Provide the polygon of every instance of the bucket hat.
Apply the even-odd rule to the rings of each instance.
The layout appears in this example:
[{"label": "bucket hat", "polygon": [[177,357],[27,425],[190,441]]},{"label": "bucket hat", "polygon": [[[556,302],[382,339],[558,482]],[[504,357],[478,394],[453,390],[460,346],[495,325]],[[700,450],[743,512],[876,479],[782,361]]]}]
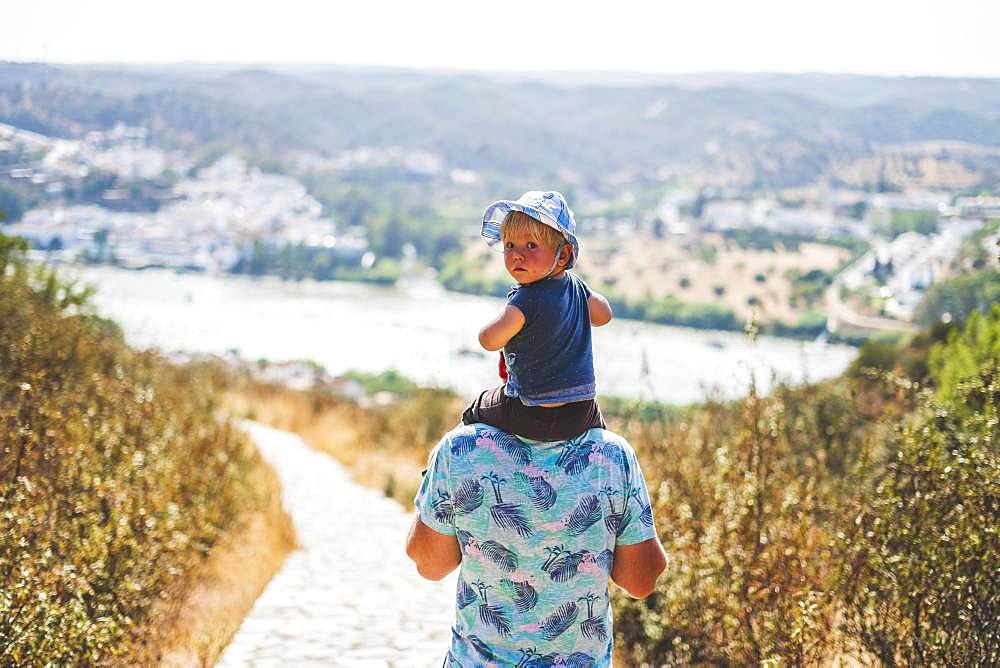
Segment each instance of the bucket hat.
[{"label": "bucket hat", "polygon": [[573,266],[579,254],[579,243],[575,234],[576,224],[574,216],[563,195],[556,191],[528,191],[516,200],[501,200],[490,204],[484,212],[481,233],[488,245],[493,246],[501,240],[500,225],[506,215],[512,211],[519,211],[560,232],[571,246],[571,256],[565,267],[567,270]]}]

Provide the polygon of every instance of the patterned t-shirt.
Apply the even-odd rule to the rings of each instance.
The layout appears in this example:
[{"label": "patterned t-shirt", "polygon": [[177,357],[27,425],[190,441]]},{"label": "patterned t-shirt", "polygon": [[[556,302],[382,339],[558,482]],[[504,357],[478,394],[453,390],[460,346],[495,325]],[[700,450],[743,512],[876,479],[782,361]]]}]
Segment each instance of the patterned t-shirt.
[{"label": "patterned t-shirt", "polygon": [[456,594],[456,618],[445,668],[570,666],[576,668],[608,666],[611,660],[612,623],[608,586],[615,545],[639,543],[655,536],[650,500],[634,451],[624,439],[609,431],[594,428],[566,442],[528,442],[481,423],[458,427],[444,436],[435,449],[415,502],[421,521],[436,532],[456,536],[463,553]]}]

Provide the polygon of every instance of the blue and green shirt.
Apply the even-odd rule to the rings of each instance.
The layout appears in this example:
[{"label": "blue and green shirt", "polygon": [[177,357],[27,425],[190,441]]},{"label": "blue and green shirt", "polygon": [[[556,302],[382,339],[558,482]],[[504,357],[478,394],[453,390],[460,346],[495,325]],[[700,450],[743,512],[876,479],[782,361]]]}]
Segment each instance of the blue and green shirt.
[{"label": "blue and green shirt", "polygon": [[459,426],[444,436],[433,452],[415,503],[421,521],[436,532],[456,536],[463,554],[456,594],[456,619],[445,664],[446,668],[569,666],[579,668],[611,665],[612,621],[608,585],[616,545],[639,543],[655,536],[649,495],[633,449],[623,438],[609,431],[594,428],[566,442],[528,442],[484,424]]}]

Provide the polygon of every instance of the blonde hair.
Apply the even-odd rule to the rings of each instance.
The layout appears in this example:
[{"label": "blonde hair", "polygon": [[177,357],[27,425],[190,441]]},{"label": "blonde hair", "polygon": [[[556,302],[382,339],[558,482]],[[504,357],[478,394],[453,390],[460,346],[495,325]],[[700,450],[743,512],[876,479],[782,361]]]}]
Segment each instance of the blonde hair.
[{"label": "blonde hair", "polygon": [[501,240],[505,241],[509,235],[520,233],[525,231],[534,239],[554,248],[566,241],[565,237],[557,230],[520,211],[509,211],[500,224]]}]

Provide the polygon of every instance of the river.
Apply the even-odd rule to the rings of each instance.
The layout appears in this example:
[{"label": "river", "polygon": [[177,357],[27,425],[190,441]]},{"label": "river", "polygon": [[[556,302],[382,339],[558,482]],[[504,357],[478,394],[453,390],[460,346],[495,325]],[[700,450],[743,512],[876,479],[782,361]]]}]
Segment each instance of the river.
[{"label": "river", "polygon": [[[343,282],[283,282],[278,279],[179,274],[166,270],[130,271],[107,267],[69,268],[65,271],[98,288],[94,301],[101,314],[113,318],[122,326],[129,344],[166,350],[221,354],[234,349],[246,360],[314,359],[334,375],[351,369],[375,372],[392,368],[425,385],[451,387],[467,397],[496,382],[496,354],[481,351],[476,337],[480,327],[499,312],[502,300],[448,292],[429,279],[410,279],[392,287]],[[794,382],[826,378],[841,373],[856,354],[852,347],[763,336],[753,343],[742,333],[697,330],[618,319],[594,332],[595,363],[599,393],[682,403],[698,400],[710,394],[733,397],[745,392],[752,372],[764,389],[774,377]]]}]

